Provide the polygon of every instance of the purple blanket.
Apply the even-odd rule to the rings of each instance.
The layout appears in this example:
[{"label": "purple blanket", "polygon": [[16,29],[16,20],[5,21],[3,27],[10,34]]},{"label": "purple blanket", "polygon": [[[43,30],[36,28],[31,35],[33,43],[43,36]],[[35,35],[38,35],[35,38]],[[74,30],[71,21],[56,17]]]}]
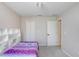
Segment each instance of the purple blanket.
[{"label": "purple blanket", "polygon": [[36,42],[21,42],[19,43],[15,46],[8,50],[3,53],[6,54],[11,55],[9,54],[14,55],[29,55],[27,56],[32,55],[32,58],[34,56],[38,56],[38,43]]}]

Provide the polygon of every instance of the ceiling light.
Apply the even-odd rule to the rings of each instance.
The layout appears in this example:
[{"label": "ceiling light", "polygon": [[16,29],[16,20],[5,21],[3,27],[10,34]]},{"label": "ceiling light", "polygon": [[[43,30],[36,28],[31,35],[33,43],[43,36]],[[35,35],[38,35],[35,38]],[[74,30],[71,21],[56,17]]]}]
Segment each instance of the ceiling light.
[{"label": "ceiling light", "polygon": [[41,8],[42,6],[43,8],[43,3],[41,2],[37,2],[36,6]]}]

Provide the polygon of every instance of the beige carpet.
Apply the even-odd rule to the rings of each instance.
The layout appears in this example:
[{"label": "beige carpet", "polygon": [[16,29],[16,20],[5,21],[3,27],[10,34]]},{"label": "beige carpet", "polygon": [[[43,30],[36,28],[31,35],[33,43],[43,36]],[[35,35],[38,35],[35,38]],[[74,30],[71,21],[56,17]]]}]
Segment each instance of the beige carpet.
[{"label": "beige carpet", "polygon": [[69,57],[64,53],[63,52],[61,49],[62,48],[56,47],[51,47],[53,46],[48,47],[42,46],[39,48],[39,56],[42,57]]}]

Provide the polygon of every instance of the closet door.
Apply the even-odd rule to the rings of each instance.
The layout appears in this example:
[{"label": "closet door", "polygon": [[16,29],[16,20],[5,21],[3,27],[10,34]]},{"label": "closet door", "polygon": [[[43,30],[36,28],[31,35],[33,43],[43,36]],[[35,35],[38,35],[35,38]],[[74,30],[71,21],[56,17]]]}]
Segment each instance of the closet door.
[{"label": "closet door", "polygon": [[26,20],[26,41],[36,41],[35,38],[35,21],[32,19],[28,19],[30,20]]},{"label": "closet door", "polygon": [[36,34],[36,39],[39,43],[40,46],[47,46],[47,33],[46,35],[47,31],[47,26],[46,17],[36,17],[35,26],[35,28],[36,32],[35,30]]},{"label": "closet door", "polygon": [[38,42],[40,46],[46,46],[47,44],[47,33],[46,35],[47,31],[47,26],[46,17],[33,17],[26,20],[26,41],[37,41]]}]

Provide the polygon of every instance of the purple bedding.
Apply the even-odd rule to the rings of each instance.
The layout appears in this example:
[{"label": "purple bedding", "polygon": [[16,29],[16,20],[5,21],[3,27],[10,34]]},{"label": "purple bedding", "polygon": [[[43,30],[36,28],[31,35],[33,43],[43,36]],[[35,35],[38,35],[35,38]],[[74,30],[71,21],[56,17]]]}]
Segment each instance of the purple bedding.
[{"label": "purple bedding", "polygon": [[10,49],[4,52],[4,55],[9,55],[7,56],[12,55],[13,57],[13,55],[17,56],[15,55],[20,56],[25,56],[29,57],[27,56],[34,57],[38,56],[38,49],[39,51],[38,43],[36,42],[27,42],[23,41],[19,43]]},{"label": "purple bedding", "polygon": [[38,44],[37,42],[21,42],[19,43],[15,46],[12,48],[22,48],[25,49],[23,48],[28,49],[39,49]]}]

